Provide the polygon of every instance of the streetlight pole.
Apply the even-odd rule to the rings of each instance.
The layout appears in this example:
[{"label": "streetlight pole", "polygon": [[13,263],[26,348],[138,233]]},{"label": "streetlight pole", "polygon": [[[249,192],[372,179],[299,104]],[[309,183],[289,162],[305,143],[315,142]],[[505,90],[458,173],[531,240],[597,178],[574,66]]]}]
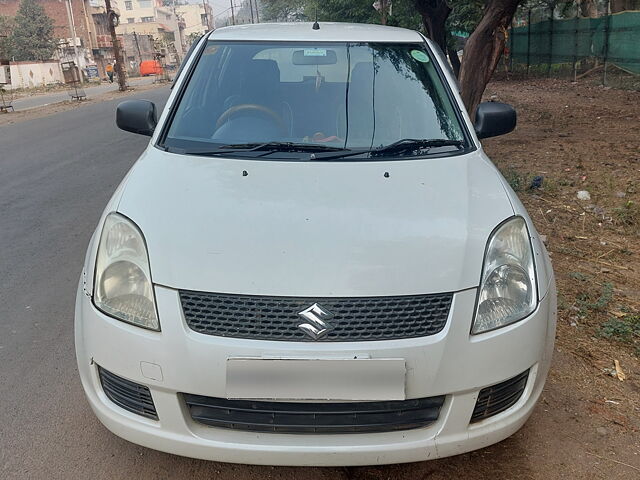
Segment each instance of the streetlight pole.
[{"label": "streetlight pole", "polygon": [[82,73],[80,69],[80,59],[78,50],[76,42],[76,33],[73,16],[71,0],[66,1],[67,14],[68,18],[70,35],[72,36],[72,40],[73,46],[76,65],[78,69],[79,80],[82,85],[83,79]]}]

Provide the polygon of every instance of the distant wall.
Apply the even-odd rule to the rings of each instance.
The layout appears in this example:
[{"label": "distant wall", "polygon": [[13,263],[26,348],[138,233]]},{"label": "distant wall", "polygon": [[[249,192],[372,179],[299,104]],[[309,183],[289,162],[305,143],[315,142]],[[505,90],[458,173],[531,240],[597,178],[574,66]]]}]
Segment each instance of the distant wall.
[{"label": "distant wall", "polygon": [[[64,79],[60,65],[57,61],[51,61],[33,62],[21,61],[19,62],[10,62],[11,78],[11,84],[10,88],[14,89],[19,88],[30,88],[59,83],[63,83]],[[9,88],[8,84],[5,88]]]}]

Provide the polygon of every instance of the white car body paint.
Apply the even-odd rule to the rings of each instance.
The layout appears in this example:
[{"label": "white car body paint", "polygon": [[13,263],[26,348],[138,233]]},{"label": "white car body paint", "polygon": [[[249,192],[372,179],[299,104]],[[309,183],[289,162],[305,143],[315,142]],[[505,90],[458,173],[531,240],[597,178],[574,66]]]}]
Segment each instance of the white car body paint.
[{"label": "white car body paint", "polygon": [[[75,339],[80,377],[91,407],[103,424],[117,435],[140,445],[184,456],[228,462],[277,465],[361,465],[412,462],[455,455],[496,443],[517,431],[526,422],[544,386],[553,351],[556,317],[555,284],[548,254],[522,204],[482,150],[449,71],[440,63],[476,149],[465,155],[440,158],[325,163],[195,157],[164,152],[154,146],[186,76],[180,75],[149,145],[113,195],[90,242],[76,298]],[[304,374],[303,360],[396,359],[389,369],[405,370],[404,399],[446,396],[437,421],[423,428],[380,433],[300,434],[265,433],[209,427],[192,420],[181,393],[221,398],[232,398],[227,387],[227,365],[230,359],[293,359]],[[381,341],[337,342],[280,342],[201,335],[188,327],[179,299],[179,290],[290,297],[365,297],[453,292],[453,300],[445,328],[432,336]],[[117,320],[96,309],[92,301],[96,252],[105,215],[115,210],[133,220],[145,235],[161,330],[152,332]],[[539,302],[535,312],[519,322],[480,335],[470,335],[486,244],[494,227],[515,214],[525,218],[534,252]],[[220,40],[425,42],[420,33],[381,26],[322,23],[319,31],[306,24],[255,25],[218,29],[209,37]],[[114,404],[102,389],[97,364],[122,378],[149,387],[159,420],[141,417]],[[481,389],[506,381],[528,370],[529,374],[522,396],[509,409],[476,423],[469,422]],[[331,395],[358,398],[347,386]]]}]

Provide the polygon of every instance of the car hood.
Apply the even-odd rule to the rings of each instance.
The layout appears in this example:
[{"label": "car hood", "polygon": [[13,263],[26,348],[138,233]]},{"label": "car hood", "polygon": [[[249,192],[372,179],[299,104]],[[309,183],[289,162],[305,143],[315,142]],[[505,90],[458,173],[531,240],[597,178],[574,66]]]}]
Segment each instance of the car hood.
[{"label": "car hood", "polygon": [[178,289],[247,294],[305,296],[363,296],[400,295],[456,291],[478,286],[486,242],[493,228],[514,212],[496,170],[481,151],[458,157],[387,161],[306,162],[212,158],[170,154],[150,146],[129,174],[117,210],[136,222],[146,238],[153,282]]}]

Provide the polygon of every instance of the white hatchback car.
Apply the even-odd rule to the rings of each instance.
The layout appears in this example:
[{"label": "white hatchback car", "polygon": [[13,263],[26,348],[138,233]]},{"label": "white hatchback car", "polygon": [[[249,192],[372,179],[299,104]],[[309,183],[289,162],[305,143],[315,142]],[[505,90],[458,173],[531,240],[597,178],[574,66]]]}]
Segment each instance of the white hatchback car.
[{"label": "white hatchback car", "polygon": [[498,442],[517,431],[530,415],[544,385],[552,355],[556,321],[556,291],[548,255],[523,205],[484,153],[478,139],[510,132],[515,126],[515,110],[500,103],[480,104],[474,123],[466,113],[453,78],[434,45],[415,31],[370,25],[297,23],[249,25],[219,29],[201,39],[187,58],[159,121],[153,103],[133,99],[118,105],[117,122],[122,129],[152,136],[150,144],[114,193],[90,242],[78,291],[75,322],[77,358],[83,386],[94,413],[113,433],[140,445],[185,456],[230,462],[281,465],[354,465],[408,462],[454,455]]}]

